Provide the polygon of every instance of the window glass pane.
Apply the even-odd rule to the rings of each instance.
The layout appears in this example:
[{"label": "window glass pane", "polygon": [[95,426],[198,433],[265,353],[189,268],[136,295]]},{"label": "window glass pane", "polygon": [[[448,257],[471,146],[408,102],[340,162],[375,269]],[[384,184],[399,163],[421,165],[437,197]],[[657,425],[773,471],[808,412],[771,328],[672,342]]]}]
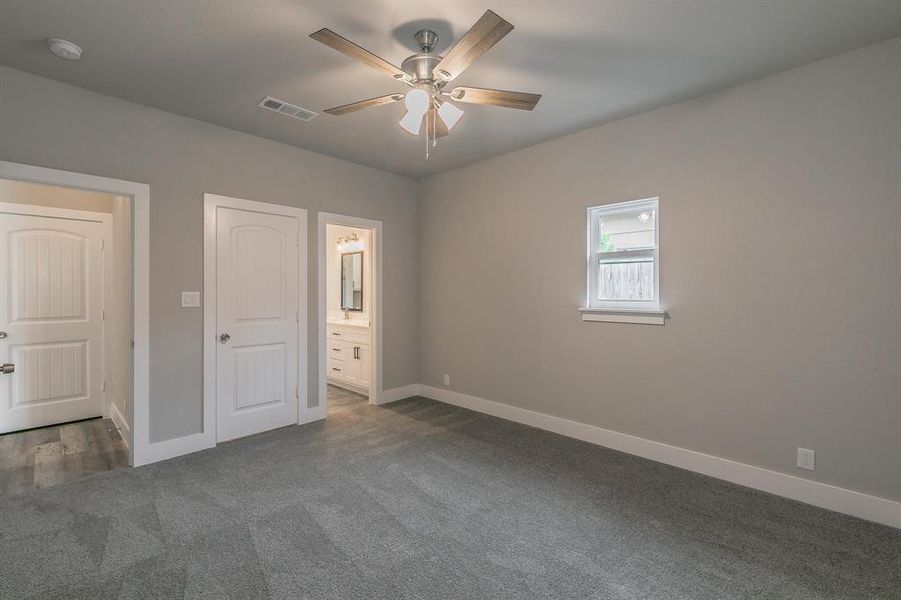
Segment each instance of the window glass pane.
[{"label": "window glass pane", "polygon": [[597,299],[611,301],[654,301],[654,260],[650,257],[645,258],[619,259],[601,258],[598,263]]},{"label": "window glass pane", "polygon": [[609,252],[645,248],[653,248],[655,244],[655,208],[641,208],[623,212],[599,216],[599,238],[597,251],[604,252]]}]

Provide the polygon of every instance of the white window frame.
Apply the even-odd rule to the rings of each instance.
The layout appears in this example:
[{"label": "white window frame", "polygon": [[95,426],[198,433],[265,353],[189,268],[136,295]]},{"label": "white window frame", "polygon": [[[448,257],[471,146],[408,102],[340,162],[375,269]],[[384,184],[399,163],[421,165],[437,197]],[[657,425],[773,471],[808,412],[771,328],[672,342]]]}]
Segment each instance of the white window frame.
[{"label": "white window frame", "polygon": [[[663,319],[660,297],[659,225],[660,219],[659,198],[653,197],[643,199],[597,206],[587,208],[587,228],[586,293],[584,306],[580,309],[584,320],[596,320],[661,324]],[[650,301],[626,301],[622,300],[610,301],[597,299],[597,290],[598,262],[605,257],[620,257],[651,258],[654,262],[654,299]],[[601,234],[600,227],[600,219],[604,216],[636,211],[641,209],[653,210],[655,239],[653,247],[609,252],[599,251]],[[636,313],[650,318],[632,320],[627,316]],[[608,314],[615,318],[596,318],[599,315]]]}]

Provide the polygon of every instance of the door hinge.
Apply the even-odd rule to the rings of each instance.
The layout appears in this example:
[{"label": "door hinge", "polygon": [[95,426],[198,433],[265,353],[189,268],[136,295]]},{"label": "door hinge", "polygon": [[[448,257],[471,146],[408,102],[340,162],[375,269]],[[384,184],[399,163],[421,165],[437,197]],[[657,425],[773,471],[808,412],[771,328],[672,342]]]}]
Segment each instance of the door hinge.
[{"label": "door hinge", "polygon": [[104,249],[105,247],[105,239],[103,238],[101,238],[101,249]]},{"label": "door hinge", "polygon": [[299,387],[296,387],[295,390],[295,397],[299,399]]},{"label": "door hinge", "polygon": [[299,322],[299,311],[296,311],[296,322],[300,323]]},{"label": "door hinge", "polygon": [[102,309],[101,312],[101,319],[102,321],[105,320],[105,309]]},{"label": "door hinge", "polygon": [[101,391],[105,392],[107,388],[107,384],[106,381],[104,381],[102,382]]}]

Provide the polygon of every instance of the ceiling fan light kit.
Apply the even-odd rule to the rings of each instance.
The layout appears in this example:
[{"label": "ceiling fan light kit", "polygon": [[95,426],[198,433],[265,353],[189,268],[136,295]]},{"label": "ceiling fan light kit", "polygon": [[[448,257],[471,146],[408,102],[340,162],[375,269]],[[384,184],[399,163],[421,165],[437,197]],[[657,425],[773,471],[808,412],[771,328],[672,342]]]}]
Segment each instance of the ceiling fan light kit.
[{"label": "ceiling fan light kit", "polygon": [[441,118],[450,131],[463,115],[463,111],[449,102],[445,101],[446,102],[440,102],[438,108],[438,113]]},{"label": "ceiling fan light kit", "polygon": [[399,123],[402,128],[414,135],[419,135],[421,129],[424,113],[416,113],[408,111]]},{"label": "ceiling fan light kit", "polygon": [[437,138],[445,136],[463,116],[463,111],[448,100],[474,104],[490,105],[531,111],[542,97],[538,94],[477,88],[459,87],[446,91],[447,85],[512,30],[514,26],[489,9],[443,56],[431,53],[439,38],[433,30],[425,29],[416,32],[414,37],[421,51],[406,58],[399,68],[328,29],[323,29],[313,33],[310,37],[370,67],[381,71],[413,88],[405,94],[397,93],[356,102],[325,110],[329,114],[338,116],[367,108],[404,100],[407,111],[398,124],[412,135],[420,135],[424,121],[426,125],[426,159],[429,145],[435,145]]}]

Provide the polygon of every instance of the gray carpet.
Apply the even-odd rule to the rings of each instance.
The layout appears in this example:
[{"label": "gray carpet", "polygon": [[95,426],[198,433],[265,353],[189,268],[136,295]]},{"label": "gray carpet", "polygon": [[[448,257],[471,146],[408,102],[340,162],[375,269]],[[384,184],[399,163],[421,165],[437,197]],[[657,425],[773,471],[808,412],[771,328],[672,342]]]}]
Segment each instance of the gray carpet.
[{"label": "gray carpet", "polygon": [[155,465],[88,476],[76,482],[5,499],[0,508],[0,597],[5,598],[393,598],[683,598],[696,600],[706,598],[901,598],[901,532],[428,400],[410,399],[382,407],[350,402],[334,412],[328,421],[277,430]]}]

